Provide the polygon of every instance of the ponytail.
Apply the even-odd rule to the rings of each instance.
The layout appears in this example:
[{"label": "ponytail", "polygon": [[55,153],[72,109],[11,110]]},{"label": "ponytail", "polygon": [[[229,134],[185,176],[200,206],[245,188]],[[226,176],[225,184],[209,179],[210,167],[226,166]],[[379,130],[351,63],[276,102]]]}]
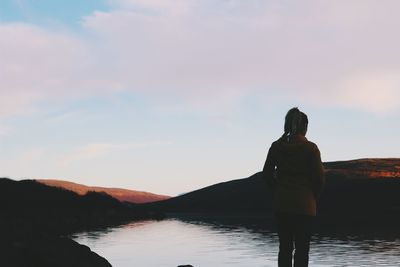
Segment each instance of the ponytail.
[{"label": "ponytail", "polygon": [[291,109],[290,109],[286,115],[285,118],[284,130],[284,134],[281,136],[280,140],[288,142],[290,137],[295,134],[302,133],[304,135],[307,129],[308,121],[307,115],[302,112],[296,107],[295,107]]}]

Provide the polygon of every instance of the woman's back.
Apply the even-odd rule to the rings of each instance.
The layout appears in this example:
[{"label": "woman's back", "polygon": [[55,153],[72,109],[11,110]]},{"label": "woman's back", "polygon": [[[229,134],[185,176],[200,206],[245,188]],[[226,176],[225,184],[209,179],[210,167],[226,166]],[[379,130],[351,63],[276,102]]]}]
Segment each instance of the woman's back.
[{"label": "woman's back", "polygon": [[274,197],[275,201],[275,211],[279,212],[309,215],[315,216],[316,212],[316,199],[319,194],[320,189],[319,183],[322,187],[322,180],[323,171],[318,148],[315,144],[309,141],[303,135],[295,135],[289,141],[280,139],[272,144],[270,154],[276,168]]}]

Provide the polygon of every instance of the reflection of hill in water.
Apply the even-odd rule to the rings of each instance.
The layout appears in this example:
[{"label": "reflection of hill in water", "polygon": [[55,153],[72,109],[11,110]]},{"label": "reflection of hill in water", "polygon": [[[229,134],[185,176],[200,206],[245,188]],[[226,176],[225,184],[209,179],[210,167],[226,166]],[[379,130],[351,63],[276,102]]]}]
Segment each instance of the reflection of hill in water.
[{"label": "reflection of hill in water", "polygon": [[[358,160],[325,163],[326,173],[326,185],[319,203],[319,220],[323,220],[325,225],[334,227],[339,223],[343,225],[354,223],[361,223],[361,227],[370,224],[398,225],[400,221],[400,159],[362,159]],[[171,213],[195,213],[201,216],[212,216],[228,215],[235,216],[239,213],[248,216],[264,214],[271,214],[272,207],[271,194],[267,189],[261,177],[256,174],[250,177],[217,184],[207,187],[173,198],[163,201],[144,205],[145,207]]]}]

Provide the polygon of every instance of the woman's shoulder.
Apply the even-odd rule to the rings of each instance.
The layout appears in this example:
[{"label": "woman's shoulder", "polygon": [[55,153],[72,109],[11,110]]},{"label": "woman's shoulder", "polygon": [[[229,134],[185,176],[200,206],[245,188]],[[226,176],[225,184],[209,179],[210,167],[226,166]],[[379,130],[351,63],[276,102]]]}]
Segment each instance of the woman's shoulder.
[{"label": "woman's shoulder", "polygon": [[286,143],[284,142],[283,138],[280,138],[276,140],[277,141],[272,142],[271,147],[277,147],[282,145]]},{"label": "woman's shoulder", "polygon": [[311,150],[314,152],[318,152],[319,154],[319,149],[317,145],[317,144],[314,143],[314,142],[307,140],[306,144],[309,148]]}]

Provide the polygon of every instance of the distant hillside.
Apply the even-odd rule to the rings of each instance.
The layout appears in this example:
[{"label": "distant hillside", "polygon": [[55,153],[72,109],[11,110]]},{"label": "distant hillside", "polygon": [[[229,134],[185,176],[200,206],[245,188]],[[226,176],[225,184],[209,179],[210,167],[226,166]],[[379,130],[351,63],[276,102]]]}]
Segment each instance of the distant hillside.
[{"label": "distant hillside", "polygon": [[[88,192],[84,195],[80,195],[72,191],[61,188],[49,186],[32,180],[15,181],[7,178],[0,178],[0,208],[2,218],[8,218],[13,221],[23,224],[36,224],[37,230],[41,229],[47,232],[51,230],[64,232],[74,228],[87,227],[99,225],[104,225],[127,220],[133,220],[137,218],[141,218],[145,215],[136,209],[131,205],[127,205],[107,194],[103,192]],[[5,221],[0,220],[0,224]]]},{"label": "distant hillside", "polygon": [[50,186],[63,188],[78,193],[79,195],[83,195],[90,191],[99,192],[104,192],[113,197],[123,202],[140,203],[144,203],[157,201],[164,200],[170,198],[169,196],[159,195],[151,193],[131,190],[126,189],[98,187],[88,186],[76,183],[61,180],[43,179],[37,179],[36,181]]},{"label": "distant hillside", "polygon": [[[351,220],[358,218],[366,223],[374,221],[397,219],[400,223],[400,159],[361,159],[357,160],[332,162],[324,163],[326,174],[326,183],[324,191],[319,202],[319,216],[327,218],[333,222]],[[232,212],[247,213],[257,213],[272,214],[272,194],[258,173],[247,178],[230,181],[213,185],[179,196],[158,202],[143,205],[147,208],[159,211],[174,213],[210,213],[219,214]]]},{"label": "distant hillside", "polygon": [[370,178],[400,178],[400,158],[387,158],[385,159],[360,159],[356,160],[342,161],[330,162],[324,163],[325,169],[328,175],[332,175],[348,179],[357,178],[363,179]]}]

